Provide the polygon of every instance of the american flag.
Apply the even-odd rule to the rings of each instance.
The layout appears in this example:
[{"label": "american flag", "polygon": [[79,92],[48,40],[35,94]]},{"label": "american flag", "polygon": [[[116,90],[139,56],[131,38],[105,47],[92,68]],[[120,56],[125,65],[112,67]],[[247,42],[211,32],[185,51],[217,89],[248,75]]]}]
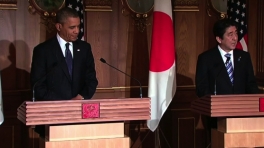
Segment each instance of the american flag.
[{"label": "american flag", "polygon": [[83,6],[83,0],[66,0],[65,2],[65,6],[76,10],[78,12],[80,19],[81,23],[80,24],[80,32],[78,36],[78,38],[84,40],[84,14],[83,9],[84,11]]},{"label": "american flag", "polygon": [[228,18],[233,20],[237,22],[239,24],[238,37],[239,42],[238,43],[236,48],[239,49],[246,51],[248,51],[247,46],[248,41],[247,28],[247,24],[246,7],[246,0],[228,0],[227,5],[228,7],[227,12]]}]

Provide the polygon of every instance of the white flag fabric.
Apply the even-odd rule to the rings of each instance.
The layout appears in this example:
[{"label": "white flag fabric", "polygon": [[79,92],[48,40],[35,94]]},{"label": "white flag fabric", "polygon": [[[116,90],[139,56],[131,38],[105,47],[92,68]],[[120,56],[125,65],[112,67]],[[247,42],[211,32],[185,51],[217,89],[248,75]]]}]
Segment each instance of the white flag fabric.
[{"label": "white flag fabric", "polygon": [[154,3],[153,22],[152,35],[152,39],[150,55],[149,83],[148,90],[148,95],[151,99],[151,119],[147,121],[147,126],[151,131],[155,131],[164,113],[167,109],[175,94],[176,90],[176,76],[175,71],[176,67],[175,62],[175,54],[174,36],[172,16],[172,9],[171,0],[155,0]]},{"label": "white flag fabric", "polygon": [[1,73],[0,76],[0,126],[4,121],[3,108],[2,94],[1,80]]}]

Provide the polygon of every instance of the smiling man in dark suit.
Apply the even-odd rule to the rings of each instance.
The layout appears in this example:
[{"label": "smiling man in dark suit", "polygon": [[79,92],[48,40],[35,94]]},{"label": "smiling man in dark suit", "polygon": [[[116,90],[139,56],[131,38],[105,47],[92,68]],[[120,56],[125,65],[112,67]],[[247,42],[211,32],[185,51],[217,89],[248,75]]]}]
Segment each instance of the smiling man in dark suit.
[{"label": "smiling man in dark suit", "polygon": [[[213,31],[218,44],[217,46],[199,55],[197,63],[196,72],[196,93],[198,97],[202,97],[206,95],[243,94],[250,94],[259,93],[258,89],[254,74],[253,68],[251,60],[249,53],[241,50],[235,49],[238,41],[238,28],[237,23],[229,19],[223,19],[218,21],[214,25]],[[210,128],[217,128],[217,122],[216,118],[207,118],[207,123],[209,128],[207,129],[208,139],[210,139]]]},{"label": "smiling man in dark suit", "polygon": [[[219,45],[212,49],[205,52],[199,55],[196,70],[196,92],[198,97],[201,97],[205,95],[210,95],[217,94],[215,95],[226,94],[251,94],[258,93],[258,88],[256,83],[252,64],[251,59],[249,53],[241,50],[235,49],[238,41],[238,33],[237,35],[238,28],[236,22],[228,19],[224,19],[216,22],[213,29],[215,37]],[[232,69],[228,71],[226,67],[227,63],[231,63]],[[227,53],[231,57],[225,57]]]},{"label": "smiling man in dark suit", "polygon": [[[32,88],[34,92],[34,97],[37,101],[46,100],[74,100],[91,99],[95,92],[97,87],[98,83],[96,76],[94,60],[90,44],[82,40],[78,39],[80,20],[78,14],[75,10],[65,7],[58,11],[56,17],[56,23],[57,35],[49,40],[46,41],[38,45],[34,48],[32,61],[31,72],[31,82]],[[36,131],[42,135],[42,131],[38,131],[36,126]]]}]

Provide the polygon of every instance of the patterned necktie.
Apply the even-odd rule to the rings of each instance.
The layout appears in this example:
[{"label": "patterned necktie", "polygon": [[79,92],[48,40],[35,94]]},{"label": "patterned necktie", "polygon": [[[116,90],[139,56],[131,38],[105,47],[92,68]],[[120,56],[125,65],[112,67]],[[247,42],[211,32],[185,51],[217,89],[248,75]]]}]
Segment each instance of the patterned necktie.
[{"label": "patterned necktie", "polygon": [[71,78],[72,78],[72,55],[69,49],[69,45],[71,44],[67,43],[65,44],[66,48],[65,53],[65,58],[68,68],[69,73]]},{"label": "patterned necktie", "polygon": [[228,74],[231,82],[233,84],[234,77],[233,76],[233,68],[232,63],[230,59],[231,54],[227,53],[226,55],[225,53],[225,58],[226,56],[227,60],[225,64],[227,71]]}]

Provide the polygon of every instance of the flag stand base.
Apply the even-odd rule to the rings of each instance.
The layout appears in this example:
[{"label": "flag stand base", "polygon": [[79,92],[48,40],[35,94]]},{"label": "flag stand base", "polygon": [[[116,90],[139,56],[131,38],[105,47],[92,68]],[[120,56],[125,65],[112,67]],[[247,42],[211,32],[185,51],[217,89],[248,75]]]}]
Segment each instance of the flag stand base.
[{"label": "flag stand base", "polygon": [[158,126],[156,130],[154,131],[155,137],[155,148],[162,148],[160,142],[160,132],[161,134],[161,135],[165,141],[167,145],[166,148],[171,148],[171,147],[164,134],[160,127]]},{"label": "flag stand base", "polygon": [[[160,142],[160,132],[165,141],[167,145],[166,148],[171,148],[171,147],[164,134],[159,126],[158,126],[156,130],[154,131],[155,139],[154,138],[155,142],[155,148],[162,148]],[[142,144],[144,141],[148,136],[150,132],[150,129],[143,139],[141,143],[138,147],[139,148]],[[131,148],[133,146],[132,144]]]}]

